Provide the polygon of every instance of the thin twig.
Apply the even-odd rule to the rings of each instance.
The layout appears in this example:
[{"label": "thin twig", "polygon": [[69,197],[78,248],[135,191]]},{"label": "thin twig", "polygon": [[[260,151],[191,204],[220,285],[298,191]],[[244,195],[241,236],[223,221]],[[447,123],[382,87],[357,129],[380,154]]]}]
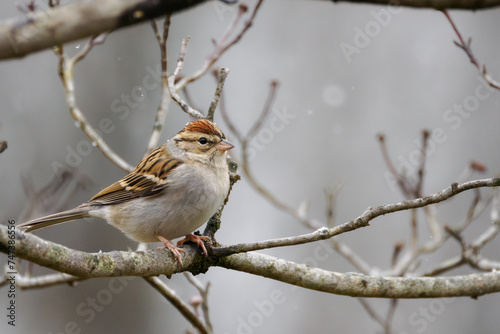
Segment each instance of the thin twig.
[{"label": "thin twig", "polygon": [[422,193],[424,176],[426,160],[428,143],[428,140],[430,136],[430,132],[427,130],[423,130],[422,133],[422,144],[420,162],[417,175],[418,175],[417,183],[415,191],[415,197],[422,197]]},{"label": "thin twig", "polygon": [[312,229],[317,229],[320,224],[313,220],[307,219],[300,211],[289,206],[280,200],[257,181],[250,168],[248,154],[248,147],[250,142],[260,129],[267,116],[271,112],[271,107],[275,98],[278,84],[277,81],[272,81],[270,87],[270,92],[265,105],[259,117],[246,136],[242,136],[230,119],[224,107],[220,109],[226,123],[240,143],[242,151],[242,162],[240,165],[246,177],[246,179],[254,189],[264,197],[276,207],[281,210],[287,213],[305,225]]},{"label": "thin twig", "polygon": [[[181,268],[176,261],[174,257],[159,251],[155,252],[134,252],[89,253],[81,252],[43,240],[30,233],[21,234],[16,232],[16,254],[18,258],[26,259],[50,268],[80,277],[102,277],[131,275],[146,276],[174,273],[186,270],[187,267]],[[263,273],[258,267],[263,264],[268,272],[266,275],[277,275],[276,279],[291,281],[280,274],[281,265],[275,267],[268,264],[256,262],[270,257],[254,253],[242,254],[245,256],[223,257],[232,254],[268,248],[296,245],[330,238],[336,235],[367,226],[373,219],[386,214],[429,205],[439,203],[468,190],[483,187],[500,187],[500,178],[492,178],[471,181],[460,184],[454,184],[440,192],[425,197],[382,206],[375,208],[370,208],[355,220],[334,227],[330,229],[324,228],[305,235],[246,244],[215,248],[211,248],[211,253],[221,265],[232,269],[235,264],[239,270]],[[184,266],[191,266],[197,257],[201,256],[196,248],[187,247],[183,258]],[[6,226],[0,226],[0,249],[6,251],[9,239]],[[280,263],[288,269],[293,263],[288,261],[272,260],[276,264]],[[299,282],[291,283],[303,286],[310,286],[302,278]],[[381,295],[381,291],[374,293],[371,288],[370,296]],[[398,298],[394,294],[387,292],[386,297]],[[200,262],[192,269],[200,270]],[[302,267],[301,271],[310,270]],[[397,276],[390,279],[397,281]],[[446,295],[439,292],[440,297]],[[491,288],[499,284],[494,283]],[[245,258],[249,261],[244,264]],[[475,291],[487,291],[483,289]],[[57,261],[53,260],[56,255]]]},{"label": "thin twig", "polygon": [[[467,244],[461,234],[451,229],[447,228],[447,232],[458,242],[462,249],[462,260],[469,264],[473,268],[489,272],[493,270],[500,270],[500,262],[494,261],[489,260],[484,258],[480,255],[480,249],[471,245]],[[489,234],[486,238],[490,239],[494,237],[498,232],[492,231],[492,229],[488,229],[485,233]],[[485,237],[480,237],[481,240],[477,240],[477,243],[480,243]]]},{"label": "thin twig", "polygon": [[377,135],[380,145],[383,158],[390,172],[396,181],[402,193],[407,199],[411,198],[410,194],[411,192],[407,184],[406,180],[397,170],[389,156],[388,150],[386,145],[385,136],[386,135],[380,134]]},{"label": "thin twig", "polygon": [[56,273],[54,274],[50,274],[34,277],[29,277],[17,274],[16,279],[16,286],[22,289],[30,289],[43,288],[63,284],[73,284],[84,279],[74,276],[62,273]]},{"label": "thin twig", "polygon": [[[497,220],[493,220],[493,224],[477,237],[468,247],[475,253],[474,260],[463,251],[462,256],[456,256],[444,261],[434,269],[424,274],[424,276],[433,276],[438,275],[467,263],[471,264],[472,263],[476,268],[484,270],[490,270],[493,268],[499,268],[498,263],[497,263],[480,258],[479,254],[479,250],[494,239],[500,231],[500,222]],[[462,224],[457,228],[452,229],[448,227],[447,230],[451,236],[456,235],[463,231],[468,224]],[[468,220],[474,220],[478,215],[469,213],[473,211],[475,206],[474,202],[468,214]],[[493,189],[494,194],[493,199],[494,197],[493,203],[497,197],[498,187]],[[492,206],[492,218],[495,218],[495,203]]]},{"label": "thin twig", "polygon": [[73,65],[79,62],[85,58],[92,49],[94,46],[98,45],[103,44],[108,34],[106,33],[102,33],[102,34],[91,37],[84,46],[81,51],[76,54],[75,55],[70,61],[74,64]]},{"label": "thin twig", "polygon": [[220,113],[223,119],[225,124],[229,130],[236,138],[239,143],[243,142],[244,140],[243,136],[242,135],[235,125],[231,120],[227,111],[224,95],[221,95],[219,105]]},{"label": "thin twig", "polygon": [[[198,79],[207,73],[215,62],[231,47],[239,41],[252,25],[258,11],[263,1],[264,0],[258,0],[249,19],[246,21],[244,26],[240,32],[229,42],[225,43],[228,37],[225,36],[220,43],[218,43],[212,55],[207,58],[202,66],[199,70],[192,74],[181,79],[176,83],[175,88],[176,91],[180,91],[182,89],[188,84]],[[229,32],[232,32],[235,28],[242,15],[247,9],[244,4],[239,6],[239,11],[233,23],[230,27]]]},{"label": "thin twig", "polygon": [[224,84],[228,74],[229,74],[229,69],[227,68],[221,68],[219,72],[218,81],[217,87],[212,101],[209,107],[207,118],[208,120],[213,121],[214,119],[214,114],[218,104],[221,95],[223,90]]},{"label": "thin twig", "polygon": [[194,276],[190,273],[184,271],[184,274],[188,281],[197,289],[200,294],[201,298],[201,303],[205,324],[209,332],[213,332],[213,328],[210,320],[208,302],[208,296],[210,285],[209,281],[205,286]]},{"label": "thin twig", "polygon": [[175,82],[182,69],[184,62],[184,58],[186,53],[187,47],[190,37],[182,39],[181,48],[179,56],[176,67],[174,73],[169,76],[167,80],[168,80],[168,85],[171,98],[180,106],[182,110],[192,117],[197,119],[204,118],[202,113],[190,107],[180,96],[177,92]]},{"label": "thin twig", "polygon": [[343,242],[336,240],[336,237],[329,240],[334,250],[338,252],[341,256],[349,262],[361,273],[368,275],[370,274],[372,270],[370,265],[358,254]]},{"label": "thin twig", "polygon": [[201,321],[189,308],[189,306],[176,296],[175,291],[173,290],[167,285],[157,276],[153,276],[149,277],[143,277],[148,283],[170,302],[191,324],[199,331],[204,334],[210,334],[210,333],[205,326]]},{"label": "thin twig", "polygon": [[390,304],[388,312],[386,318],[384,327],[385,333],[386,334],[391,334],[391,328],[394,315],[398,305],[398,299],[392,299],[390,302]]},{"label": "thin twig", "polygon": [[497,236],[500,231],[500,227],[498,222],[496,222],[483,232],[475,241],[471,243],[471,247],[475,248],[476,249],[480,249],[490,242]]},{"label": "thin twig", "polygon": [[71,114],[75,121],[76,126],[91,140],[93,146],[97,147],[109,160],[123,170],[128,172],[132,170],[133,166],[129,164],[113,151],[94,128],[88,121],[76,104],[76,100],[74,82],[74,67],[76,63],[84,58],[89,53],[93,46],[102,42],[103,41],[96,38],[98,37],[94,37],[87,42],[83,49],[72,58],[67,60],[61,45],[53,49],[59,59],[58,71],[65,91],[66,102],[69,108]]},{"label": "thin twig", "polygon": [[[369,264],[358,254],[348,246],[337,238],[329,239],[331,245],[334,250],[342,256],[356,268],[360,272],[367,275],[371,273],[371,268]],[[327,222],[326,227],[327,225],[330,229],[336,225],[335,220],[335,205],[337,196],[343,184],[344,183],[340,182],[333,188],[325,189],[326,205],[326,218]]]},{"label": "thin twig", "polygon": [[465,262],[461,256],[455,256],[455,257],[448,259],[444,261],[439,265],[435,268],[423,274],[422,276],[427,277],[432,277],[440,275],[446,272],[456,268],[464,264],[465,264]]},{"label": "thin twig", "polygon": [[367,226],[372,220],[380,216],[396,212],[415,208],[419,208],[444,201],[462,192],[472,189],[483,187],[495,187],[500,186],[500,178],[493,178],[489,179],[483,179],[471,181],[460,184],[454,183],[449,187],[437,193],[429,195],[425,197],[411,200],[406,200],[402,202],[380,206],[376,208],[369,208],[360,216],[354,220],[331,228],[321,228],[311,233],[294,237],[275,239],[247,244],[241,244],[219,248],[214,248],[213,251],[221,255],[227,255],[242,252],[246,252],[264,249],[268,248],[295,245],[321,240],[328,239],[334,236]]},{"label": "thin twig", "polygon": [[364,309],[372,319],[373,319],[379,324],[383,327],[384,327],[385,323],[384,319],[381,318],[376,312],[370,304],[363,298],[357,298],[357,299],[360,303]]},{"label": "thin twig", "polygon": [[278,86],[278,82],[274,79],[270,84],[270,91],[268,97],[261,113],[258,119],[254,123],[252,127],[249,131],[246,136],[245,141],[248,142],[253,138],[262,127],[264,122],[271,111],[276,95]]},{"label": "thin twig", "polygon": [[146,148],[146,154],[149,154],[153,149],[157,147],[168,111],[171,99],[168,82],[167,65],[167,42],[171,20],[170,15],[166,15],[163,26],[163,35],[161,34],[155,21],[150,22],[152,27],[160,48],[161,56],[161,99],[160,104],[158,107],[152,132]]},{"label": "thin twig", "polygon": [[28,198],[28,202],[20,216],[20,221],[27,221],[36,217],[33,215],[51,214],[62,210],[78,191],[87,187],[91,182],[86,176],[73,169],[63,169],[50,180],[45,186],[38,190],[34,187],[32,180],[27,176],[22,177],[22,183],[24,191]]},{"label": "thin twig", "polygon": [[447,9],[443,9],[445,10],[441,10],[446,17],[450,23],[459,40],[458,42],[454,40],[454,44],[465,52],[469,58],[470,62],[477,68],[480,74],[488,84],[490,87],[500,90],[500,83],[492,78],[486,71],[486,66],[480,64],[480,63],[473,53],[471,47],[472,38],[470,36],[466,42],[451,17]]}]

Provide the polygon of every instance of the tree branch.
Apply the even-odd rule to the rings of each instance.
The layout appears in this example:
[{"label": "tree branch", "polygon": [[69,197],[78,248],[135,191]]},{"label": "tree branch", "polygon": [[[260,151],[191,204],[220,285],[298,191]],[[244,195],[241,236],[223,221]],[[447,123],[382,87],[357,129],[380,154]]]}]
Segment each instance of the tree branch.
[{"label": "tree branch", "polygon": [[161,136],[161,132],[165,121],[171,100],[170,91],[168,86],[167,61],[167,41],[171,20],[170,15],[167,15],[164,21],[163,28],[163,34],[160,33],[155,21],[150,22],[158,42],[160,48],[161,58],[161,100],[158,107],[153,128],[146,150],[145,156],[157,147]]},{"label": "tree branch", "polygon": [[441,192],[424,197],[411,200],[406,200],[402,202],[380,206],[376,208],[369,208],[360,216],[354,220],[331,228],[321,228],[311,233],[298,236],[270,240],[246,244],[241,244],[215,249],[214,252],[219,255],[228,255],[236,253],[246,252],[270,248],[297,245],[327,239],[340,234],[358,229],[369,225],[370,221],[380,216],[396,212],[410,209],[419,208],[444,201],[464,191],[482,187],[495,187],[500,186],[500,178],[493,178],[491,179],[484,179],[471,181],[460,184],[455,183]]},{"label": "tree branch", "polygon": [[358,274],[341,274],[299,264],[265,255],[253,253],[235,254],[233,253],[283,246],[295,245],[324,239],[365,226],[376,217],[398,211],[425,206],[443,201],[463,191],[481,187],[495,187],[500,185],[500,177],[455,184],[440,192],[426,197],[383,206],[368,210],[355,220],[332,228],[322,228],[312,233],[300,236],[226,247],[210,248],[210,258],[205,258],[196,246],[186,245],[182,267],[169,251],[161,250],[154,250],[134,252],[115,251],[106,253],[87,253],[71,249],[39,238],[29,233],[10,232],[6,226],[0,226],[0,251],[6,253],[15,253],[16,257],[28,260],[43,266],[81,278],[123,276],[155,276],[163,274],[169,276],[177,272],[189,271],[195,274],[206,272],[210,266],[218,266],[262,276],[310,289],[349,296],[392,298],[416,298],[466,296],[476,296],[500,291],[500,273],[496,271],[488,274],[474,274],[465,276],[430,278],[411,278],[366,276]]},{"label": "tree branch", "polygon": [[187,48],[187,45],[189,41],[190,37],[182,38],[181,48],[178,60],[177,61],[177,65],[175,69],[174,73],[168,76],[168,86],[171,98],[180,106],[182,110],[195,119],[199,119],[204,118],[203,114],[199,111],[194,109],[187,104],[180,96],[177,92],[177,90],[175,87],[175,83],[176,79],[179,75],[182,69]]},{"label": "tree branch", "polygon": [[[33,235],[16,233],[16,256],[81,278],[123,276],[156,276],[162,274],[169,276],[182,271],[204,272],[212,265],[245,272],[273,279],[290,284],[314,290],[348,296],[390,298],[435,298],[439,297],[476,296],[500,291],[500,272],[495,271],[490,273],[437,278],[421,277],[404,278],[400,277],[383,277],[369,276],[353,273],[342,274],[328,271],[258,253],[235,254],[225,257],[206,259],[195,246],[187,245],[183,258],[183,267],[181,268],[174,257],[166,250],[152,250],[144,252],[124,252],[116,251],[105,253],[88,253],[72,250],[63,246],[43,240]],[[0,251],[7,252],[7,227],[0,225]]]},{"label": "tree branch", "polygon": [[493,88],[500,90],[500,83],[492,78],[487,72],[485,65],[481,65],[479,61],[476,57],[472,51],[471,44],[473,39],[470,37],[465,41],[450,15],[447,9],[441,10],[451,25],[459,40],[460,41],[454,41],[455,45],[460,48],[466,53],[469,58],[470,62],[478,69],[479,73],[488,84]]},{"label": "tree branch", "polygon": [[190,310],[188,305],[181,300],[176,294],[174,290],[167,285],[158,277],[143,277],[146,281],[172,304],[191,324],[203,334],[207,334],[211,333],[196,315],[195,313]]},{"label": "tree branch", "polygon": [[467,10],[486,9],[500,5],[500,1],[496,0],[331,0],[329,1],[338,2],[363,3],[374,4],[398,6],[419,8],[447,9],[462,9]]},{"label": "tree branch", "polygon": [[222,93],[223,87],[228,74],[229,74],[229,69],[227,68],[221,68],[218,75],[218,84],[212,101],[209,107],[207,115],[207,119],[211,121],[214,121],[214,114],[218,104],[220,97]]},{"label": "tree branch", "polygon": [[275,258],[268,255],[253,253],[237,254],[221,259],[219,266],[269,278],[290,284],[314,290],[335,294],[356,297],[403,298],[432,298],[466,296],[476,297],[485,294],[500,292],[500,272],[495,271],[487,274],[473,274],[461,276],[441,277],[434,278],[424,277],[384,277],[368,276],[352,273],[345,274],[332,272],[317,268],[312,268],[306,265]]},{"label": "tree branch", "polygon": [[46,49],[72,41],[96,35],[119,28],[149,20],[185,9],[206,1],[207,0],[159,0],[155,1],[143,0],[100,0],[98,1],[80,1],[38,12],[25,14],[25,16],[0,22],[0,59],[15,58],[22,57],[28,54]]},{"label": "tree branch", "polygon": [[[98,1],[81,1],[34,13],[28,13],[22,17],[5,20],[0,23],[0,59],[17,58],[62,44],[116,29],[150,20],[191,7],[206,1],[207,0],[159,0],[155,1],[141,0],[102,0]],[[470,10],[491,8],[500,5],[500,0],[335,0],[344,2],[359,3],[366,3],[423,8],[446,9],[461,9]]]},{"label": "tree branch", "polygon": [[71,58],[67,59],[62,46],[55,47],[54,51],[59,58],[58,69],[59,76],[64,88],[66,101],[71,115],[75,120],[75,124],[91,141],[93,146],[97,147],[102,153],[102,154],[117,166],[126,172],[130,172],[133,168],[132,166],[111,149],[104,139],[88,121],[76,103],[76,99],[74,77],[74,67],[79,61],[83,60],[95,45],[103,43],[105,35],[94,36],[89,40],[81,51]]}]

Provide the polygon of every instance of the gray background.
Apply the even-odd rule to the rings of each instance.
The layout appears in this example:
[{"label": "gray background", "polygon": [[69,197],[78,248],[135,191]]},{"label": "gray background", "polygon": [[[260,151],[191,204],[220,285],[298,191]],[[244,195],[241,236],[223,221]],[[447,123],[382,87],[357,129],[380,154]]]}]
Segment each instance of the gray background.
[{"label": "gray background", "polygon": [[[257,177],[279,198],[295,207],[304,200],[311,201],[310,217],[325,220],[324,188],[344,182],[337,204],[336,218],[339,223],[354,219],[368,207],[403,200],[401,195],[386,179],[387,172],[375,135],[385,132],[390,153],[396,161],[409,158],[418,147],[422,129],[442,129],[446,139],[437,144],[428,159],[424,193],[436,192],[454,182],[472,158],[487,165],[488,173],[474,177],[488,177],[500,173],[498,91],[488,94],[460,124],[446,117],[453,105],[470,101],[481,82],[465,54],[451,43],[456,37],[442,13],[433,10],[395,9],[381,27],[373,13],[389,12],[387,7],[310,1],[266,1],[245,38],[222,57],[218,64],[232,69],[225,86],[226,103],[232,119],[242,131],[248,130],[264,105],[272,78],[282,83],[269,121],[285,111],[295,117],[268,138],[262,132],[251,165]],[[8,140],[9,149],[0,155],[0,220],[18,219],[27,201],[20,178],[29,176],[38,188],[54,177],[53,162],[65,163],[68,147],[74,149],[88,140],[75,126],[65,104],[62,87],[56,72],[57,58],[48,50],[21,59],[0,62],[0,139]],[[355,299],[296,288],[279,282],[213,267],[199,279],[212,282],[210,297],[211,316],[217,333],[326,332],[376,333],[381,330]],[[0,320],[0,332],[18,333],[61,333],[73,321],[85,333],[180,333],[190,326],[168,303],[140,278],[124,281],[98,279],[82,282],[73,288],[65,285],[38,290],[17,291],[18,318],[15,330]],[[77,103],[94,126],[103,118],[111,119],[116,129],[104,137],[114,150],[133,165],[143,156],[159,101],[159,88],[141,91],[144,96],[122,121],[111,105],[123,94],[130,94],[159,62],[159,48],[148,23],[114,32],[75,68]],[[440,300],[401,300],[394,321],[394,333],[497,333],[500,323],[498,294],[475,299],[463,298]],[[243,178],[234,189],[217,236],[221,243],[232,244],[307,233],[307,229],[257,195]],[[195,71],[212,50],[211,37],[220,38],[233,18],[237,8],[209,3],[173,16],[168,47],[170,70],[177,59],[181,37],[192,36],[183,73]],[[340,238],[381,271],[389,266],[394,242],[408,240],[409,212],[377,218],[369,227]],[[95,252],[135,248],[135,243],[102,221],[91,220],[57,226],[36,233],[40,236],[78,250]],[[453,11],[452,15],[465,36],[473,36],[473,50],[492,75],[500,78],[498,58],[498,9],[477,12]],[[68,208],[78,205],[125,174],[94,149],[77,166],[94,183],[71,199]],[[292,261],[312,263],[316,253],[319,267],[337,272],[356,271],[338,255],[328,253],[326,243],[263,251]],[[438,217],[451,226],[461,221],[474,194],[468,192],[438,207]],[[188,88],[198,107],[207,110],[215,87],[213,78],[204,78]],[[111,284],[116,292],[91,321],[76,312],[80,304],[105,295]],[[341,42],[354,45],[357,31],[377,27],[368,43],[347,61],[341,50]],[[167,140],[189,120],[177,107],[170,109],[162,139]],[[422,257],[422,268],[429,268],[460,251],[457,243],[449,240],[440,253]],[[185,301],[197,294],[181,274],[167,281]],[[490,225],[488,210],[464,234],[469,241]],[[0,19],[21,15],[9,1],[0,3]],[[386,312],[388,300],[369,300],[381,314]],[[499,253],[497,239],[484,250],[491,258]],[[65,46],[70,55],[80,50],[85,40]],[[7,305],[6,289],[0,290],[1,310]],[[470,273],[466,267],[448,274]],[[35,274],[48,273],[44,268],[35,268]],[[422,226],[422,243],[429,234]],[[218,114],[215,120],[226,129]]]}]

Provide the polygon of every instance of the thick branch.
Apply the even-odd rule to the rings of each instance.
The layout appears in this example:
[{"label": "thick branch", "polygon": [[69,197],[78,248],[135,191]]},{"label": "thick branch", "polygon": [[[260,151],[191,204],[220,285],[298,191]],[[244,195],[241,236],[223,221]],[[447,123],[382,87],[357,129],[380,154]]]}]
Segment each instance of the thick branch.
[{"label": "thick branch", "polygon": [[207,0],[100,0],[98,1],[79,1],[45,11],[27,14],[23,17],[0,22],[0,59],[22,57],[28,54],[79,39],[93,36],[122,27],[153,19],[169,13],[173,13],[206,1]]},{"label": "thick branch", "polygon": [[380,277],[349,273],[345,274],[332,272],[317,268],[312,268],[306,265],[275,258],[268,255],[252,253],[230,255],[220,261],[219,266],[277,280],[286,283],[314,290],[330,293],[355,297],[404,298],[432,298],[466,296],[474,297],[500,291],[500,272],[493,272],[485,274],[473,274],[461,276],[441,277],[434,278],[424,277],[412,277],[408,278],[396,277]]},{"label": "thick branch", "polygon": [[[410,278],[366,276],[354,273],[337,273],[292,262],[266,255],[255,253],[236,254],[225,257],[206,259],[195,246],[185,248],[182,269],[168,250],[152,250],[144,252],[130,252],[116,251],[104,253],[88,253],[72,250],[63,246],[41,239],[33,235],[16,233],[15,246],[16,256],[65,273],[83,278],[121,276],[154,276],[163,274],[168,276],[183,271],[204,272],[212,265],[245,272],[277,280],[310,289],[347,296],[393,298],[435,298],[439,297],[476,296],[500,291],[500,272],[449,277],[414,277]],[[0,226],[0,252],[6,252],[9,238],[6,226]]]},{"label": "thick branch", "polygon": [[215,265],[263,276],[307,288],[337,294],[366,297],[403,298],[417,298],[463,296],[474,296],[500,291],[500,273],[481,274],[443,278],[409,278],[375,277],[353,274],[340,274],[306,266],[260,254],[234,254],[236,253],[268,248],[294,245],[321,240],[366,226],[375,218],[390,213],[435,204],[466,190],[483,187],[496,187],[500,185],[500,177],[455,184],[440,192],[425,197],[377,207],[374,209],[370,208],[357,219],[332,228],[321,228],[314,232],[305,235],[226,247],[212,248],[208,259],[203,256],[195,246],[186,245],[182,267],[167,249],[142,252],[131,252],[115,251],[107,253],[88,253],[72,250],[66,247],[39,238],[29,233],[21,233],[0,225],[0,252],[8,253],[61,272],[82,278],[121,276],[155,276],[163,274],[168,276],[183,271],[190,271],[196,274],[207,271],[209,267]]},{"label": "thick branch", "polygon": [[[98,1],[81,1],[34,13],[29,13],[22,17],[5,20],[0,23],[0,59],[17,58],[28,54],[87,37],[93,36],[116,29],[156,18],[185,9],[206,1],[207,0],[100,0]],[[461,9],[470,10],[491,8],[500,5],[500,0],[335,0],[344,2],[359,3],[365,3],[423,8],[446,9]]]},{"label": "thick branch", "polygon": [[[8,231],[6,226],[0,224],[0,252],[8,253],[9,245],[15,247],[9,252],[19,258],[25,259],[45,267],[81,278],[127,276],[150,276],[163,274],[170,275],[174,273],[183,271],[183,268],[179,267],[176,260],[168,250],[161,250],[141,252],[114,251],[103,253],[88,253],[70,249],[66,247],[40,238],[30,233],[15,232],[15,242],[10,244]],[[188,247],[184,257],[186,263],[192,263],[196,252]],[[12,239],[12,230],[10,230],[10,236]],[[184,269],[189,267],[184,265]]]}]

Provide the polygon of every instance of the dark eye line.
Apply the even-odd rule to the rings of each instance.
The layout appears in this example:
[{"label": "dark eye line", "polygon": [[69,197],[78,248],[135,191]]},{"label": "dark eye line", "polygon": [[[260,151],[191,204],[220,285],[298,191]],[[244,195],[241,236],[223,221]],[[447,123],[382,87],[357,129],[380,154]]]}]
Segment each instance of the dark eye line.
[{"label": "dark eye line", "polygon": [[[182,138],[180,139],[176,139],[175,138],[176,142],[181,142],[185,141],[190,142],[199,142],[199,139],[186,139]],[[204,137],[202,138],[204,138],[208,141],[204,144],[202,145],[210,144],[208,143],[213,144],[216,142],[207,139]]]}]

